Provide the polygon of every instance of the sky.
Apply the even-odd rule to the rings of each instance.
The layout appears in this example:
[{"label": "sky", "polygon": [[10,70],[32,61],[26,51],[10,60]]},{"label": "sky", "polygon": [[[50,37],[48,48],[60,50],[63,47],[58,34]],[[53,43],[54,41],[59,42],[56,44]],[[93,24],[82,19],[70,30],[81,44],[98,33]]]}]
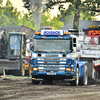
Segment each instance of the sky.
[{"label": "sky", "polygon": [[[10,0],[14,7],[15,7],[19,10],[18,11],[22,12],[23,10],[26,14],[28,12],[27,9],[26,9],[23,7],[24,5],[22,1],[23,0]],[[51,10],[51,13],[52,17],[58,15],[56,14],[60,12],[58,10],[57,8],[59,7],[56,6],[54,10]],[[95,17],[100,21],[100,16]],[[7,3],[6,2],[6,0],[3,0],[3,4]],[[65,4],[65,6],[66,6],[66,5]]]},{"label": "sky", "polygon": [[[24,5],[22,1],[23,0],[10,0],[14,7],[18,9],[18,11],[23,12],[21,11],[27,12],[27,10],[23,7]],[[3,0],[3,4],[5,4],[7,0]]]}]

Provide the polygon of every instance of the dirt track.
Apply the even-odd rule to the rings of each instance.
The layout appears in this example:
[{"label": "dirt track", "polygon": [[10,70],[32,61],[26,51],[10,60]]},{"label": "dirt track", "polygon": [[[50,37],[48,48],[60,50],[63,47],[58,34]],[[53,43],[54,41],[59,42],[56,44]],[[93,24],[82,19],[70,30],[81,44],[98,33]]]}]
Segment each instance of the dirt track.
[{"label": "dirt track", "polygon": [[84,86],[80,86],[76,87],[74,86],[70,86],[70,85],[65,83],[61,83],[53,85],[46,84],[44,85],[40,84],[38,85],[34,85],[32,84],[30,79],[26,78],[4,78],[6,79],[0,78],[0,100],[100,100],[100,86],[99,84]]}]

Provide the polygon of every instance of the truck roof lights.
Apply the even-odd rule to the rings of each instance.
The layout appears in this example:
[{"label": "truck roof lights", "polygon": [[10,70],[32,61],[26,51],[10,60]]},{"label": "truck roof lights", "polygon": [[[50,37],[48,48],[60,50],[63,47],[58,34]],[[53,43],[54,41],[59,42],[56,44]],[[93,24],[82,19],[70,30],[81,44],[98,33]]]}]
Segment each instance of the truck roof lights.
[{"label": "truck roof lights", "polygon": [[24,32],[27,34],[27,31]]},{"label": "truck roof lights", "polygon": [[42,33],[39,32],[35,32],[36,35],[40,35]]},{"label": "truck roof lights", "polygon": [[64,35],[70,35],[70,32],[66,33],[68,32],[65,32]]}]

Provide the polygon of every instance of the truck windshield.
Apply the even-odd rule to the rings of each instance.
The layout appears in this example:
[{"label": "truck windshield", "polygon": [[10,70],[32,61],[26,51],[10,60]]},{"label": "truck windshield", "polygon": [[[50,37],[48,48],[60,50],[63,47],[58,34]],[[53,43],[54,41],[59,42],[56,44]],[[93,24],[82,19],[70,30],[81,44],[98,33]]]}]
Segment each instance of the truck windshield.
[{"label": "truck windshield", "polygon": [[70,40],[64,40],[50,39],[46,40],[48,39],[34,39],[34,51],[37,52],[51,52],[64,53],[68,53],[72,52],[72,41]]},{"label": "truck windshield", "polygon": [[10,43],[9,50],[9,55],[20,55],[21,51],[20,50],[21,46],[20,45],[21,37],[18,33],[17,35],[10,35],[9,38],[9,43],[10,41],[9,45]]}]

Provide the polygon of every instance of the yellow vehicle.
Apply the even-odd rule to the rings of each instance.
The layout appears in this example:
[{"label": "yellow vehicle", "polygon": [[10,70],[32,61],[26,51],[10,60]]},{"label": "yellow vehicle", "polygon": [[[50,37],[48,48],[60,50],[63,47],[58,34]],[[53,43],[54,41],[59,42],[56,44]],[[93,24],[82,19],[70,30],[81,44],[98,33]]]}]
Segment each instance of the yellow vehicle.
[{"label": "yellow vehicle", "polygon": [[[3,69],[8,70],[11,74],[11,70],[14,74],[19,75],[20,75],[24,76],[25,74],[25,68],[29,68],[29,62],[26,61],[29,59],[29,53],[28,53],[30,48],[29,47],[29,39],[28,35],[24,32],[9,32],[9,33],[4,35],[3,39],[1,41],[1,43],[0,41],[2,47],[6,47],[4,48],[0,48],[3,50],[0,50],[0,51],[4,51],[5,51],[3,55],[2,52],[0,52],[1,55],[0,60],[0,68],[5,68]],[[6,43],[2,45],[2,42],[4,42]],[[6,38],[7,37],[9,38]]]}]

